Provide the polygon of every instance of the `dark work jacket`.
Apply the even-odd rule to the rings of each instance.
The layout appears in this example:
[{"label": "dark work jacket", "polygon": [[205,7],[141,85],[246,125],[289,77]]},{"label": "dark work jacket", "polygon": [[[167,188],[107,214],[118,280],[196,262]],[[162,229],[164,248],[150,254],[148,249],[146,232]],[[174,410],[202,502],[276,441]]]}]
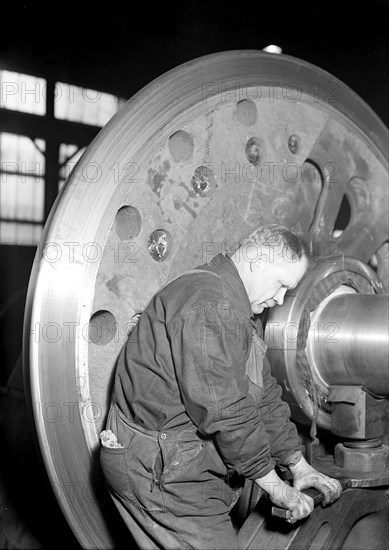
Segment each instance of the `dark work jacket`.
[{"label": "dark work jacket", "polygon": [[[195,425],[201,437],[212,438],[228,470],[251,479],[264,476],[277,464],[286,465],[300,455],[301,447],[295,426],[290,421],[290,409],[281,399],[281,388],[271,375],[268,360],[263,358],[266,347],[259,336],[253,337],[253,315],[244,285],[232,260],[220,253],[208,263],[198,267],[199,272],[185,274],[169,283],[154,295],[131,333],[118,358],[112,399],[128,419],[148,430],[159,431],[174,429],[187,429]],[[255,379],[246,373],[254,363],[259,375]]]}]

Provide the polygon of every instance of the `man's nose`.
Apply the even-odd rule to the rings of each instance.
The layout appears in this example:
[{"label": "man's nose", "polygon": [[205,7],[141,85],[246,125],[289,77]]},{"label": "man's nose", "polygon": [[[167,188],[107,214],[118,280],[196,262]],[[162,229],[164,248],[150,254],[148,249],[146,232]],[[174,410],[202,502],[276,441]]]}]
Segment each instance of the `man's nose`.
[{"label": "man's nose", "polygon": [[284,297],[287,290],[286,288],[281,288],[277,293],[275,297],[274,298],[278,305],[282,305],[284,301]]}]

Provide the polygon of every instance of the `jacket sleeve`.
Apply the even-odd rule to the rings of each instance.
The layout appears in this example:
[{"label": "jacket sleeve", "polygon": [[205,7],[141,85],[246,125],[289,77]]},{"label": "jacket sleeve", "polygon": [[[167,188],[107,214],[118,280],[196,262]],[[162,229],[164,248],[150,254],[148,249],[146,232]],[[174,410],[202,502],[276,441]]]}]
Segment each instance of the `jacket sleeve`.
[{"label": "jacket sleeve", "polygon": [[260,406],[260,411],[261,419],[266,429],[270,443],[270,451],[271,455],[279,466],[287,466],[295,463],[301,458],[304,448],[300,441],[296,427],[290,420],[291,415],[289,406],[281,398],[282,390],[275,378],[271,375],[271,371],[269,361],[265,355],[263,362],[262,376],[263,378],[263,395]]},{"label": "jacket sleeve", "polygon": [[269,440],[263,423],[260,418],[257,404],[248,391],[248,382],[245,373],[245,366],[250,346],[251,330],[238,321],[237,317],[231,309],[210,303],[209,306],[196,307],[175,319],[168,325],[169,336],[178,384],[187,413],[204,437],[212,437],[228,469],[253,480],[266,474],[276,466],[270,455]]}]

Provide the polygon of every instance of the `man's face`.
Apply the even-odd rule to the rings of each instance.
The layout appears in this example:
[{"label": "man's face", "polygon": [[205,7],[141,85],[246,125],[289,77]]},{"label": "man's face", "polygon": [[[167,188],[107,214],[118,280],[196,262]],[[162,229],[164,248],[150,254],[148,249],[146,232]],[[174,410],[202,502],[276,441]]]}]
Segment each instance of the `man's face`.
[{"label": "man's face", "polygon": [[261,314],[265,308],[282,304],[287,290],[295,288],[303,276],[307,268],[307,261],[304,257],[297,261],[293,262],[281,257],[276,256],[271,262],[268,258],[263,258],[257,263],[252,266],[252,275],[248,294],[252,310],[254,314]]}]

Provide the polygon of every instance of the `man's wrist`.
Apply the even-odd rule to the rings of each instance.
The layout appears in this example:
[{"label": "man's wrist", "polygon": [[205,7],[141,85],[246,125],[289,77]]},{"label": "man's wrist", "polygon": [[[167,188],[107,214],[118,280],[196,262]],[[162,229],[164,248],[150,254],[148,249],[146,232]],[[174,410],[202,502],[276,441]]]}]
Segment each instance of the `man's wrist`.
[{"label": "man's wrist", "polygon": [[262,477],[255,479],[255,483],[271,497],[277,492],[284,483],[281,479],[273,468],[269,473]]},{"label": "man's wrist", "polygon": [[300,460],[303,455],[302,451],[299,449],[295,449],[284,453],[281,460],[279,460],[277,466],[281,469],[279,470],[284,471],[288,470],[291,471],[291,467],[295,466]]},{"label": "man's wrist", "polygon": [[303,456],[301,455],[296,462],[289,464],[288,467],[293,476],[294,474],[295,476],[296,471],[300,469],[304,466],[308,464]]}]

